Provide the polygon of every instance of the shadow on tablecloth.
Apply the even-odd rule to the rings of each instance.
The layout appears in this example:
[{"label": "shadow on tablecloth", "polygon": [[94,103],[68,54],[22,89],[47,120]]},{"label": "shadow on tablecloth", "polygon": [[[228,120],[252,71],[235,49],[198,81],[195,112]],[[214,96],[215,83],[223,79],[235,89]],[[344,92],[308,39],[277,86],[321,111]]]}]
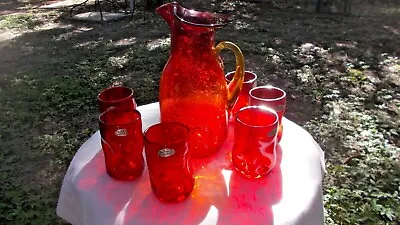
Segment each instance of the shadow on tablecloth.
[{"label": "shadow on tablecloth", "polygon": [[247,224],[258,225],[256,224],[273,225],[273,217],[272,206],[278,203],[282,197],[282,178],[280,164],[282,157],[282,150],[279,145],[277,148],[277,164],[267,177],[255,180],[250,180],[242,176],[234,170],[231,160],[216,160],[215,158],[219,157],[230,158],[231,146],[224,146],[221,150],[221,154],[204,159],[194,161],[194,168],[196,176],[195,186],[194,190],[189,198],[183,202],[165,204],[157,202],[158,201],[150,190],[146,197],[139,203],[135,201],[128,205],[123,223],[124,225],[135,224],[157,224],[170,225],[183,224],[187,225],[194,224],[213,224],[224,225]]}]

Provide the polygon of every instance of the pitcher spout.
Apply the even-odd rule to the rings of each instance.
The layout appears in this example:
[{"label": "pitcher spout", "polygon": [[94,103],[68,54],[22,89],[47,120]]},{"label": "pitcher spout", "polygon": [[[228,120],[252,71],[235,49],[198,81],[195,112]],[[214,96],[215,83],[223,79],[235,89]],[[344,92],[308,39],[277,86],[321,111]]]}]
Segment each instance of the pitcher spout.
[{"label": "pitcher spout", "polygon": [[171,28],[174,20],[176,18],[185,23],[193,26],[208,27],[218,27],[223,26],[232,21],[232,17],[229,15],[217,13],[205,12],[196,11],[191,9],[187,9],[176,2],[170,2],[172,3],[167,3],[157,8],[156,12],[161,15]]},{"label": "pitcher spout", "polygon": [[173,22],[174,18],[174,14],[175,8],[178,4],[177,2],[170,2],[172,3],[167,3],[163,5],[162,5],[156,9],[156,12],[166,21],[170,28],[171,27],[172,27]]}]

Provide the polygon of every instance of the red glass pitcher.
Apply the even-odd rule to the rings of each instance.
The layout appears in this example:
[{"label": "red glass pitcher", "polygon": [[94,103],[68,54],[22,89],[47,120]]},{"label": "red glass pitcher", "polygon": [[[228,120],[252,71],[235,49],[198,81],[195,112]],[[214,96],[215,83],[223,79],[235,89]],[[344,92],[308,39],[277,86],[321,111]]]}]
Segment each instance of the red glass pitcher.
[{"label": "red glass pitcher", "polygon": [[[161,76],[159,97],[162,122],[179,122],[190,128],[188,144],[193,157],[206,157],[217,151],[227,137],[228,113],[236,101],[244,80],[244,60],[241,50],[234,44],[230,42],[222,42],[215,46],[215,29],[226,25],[229,20],[227,15],[204,12],[199,12],[185,8],[174,2],[165,4],[157,8],[157,12],[161,15],[168,24],[171,30],[171,48],[169,60],[165,66]],[[227,85],[225,79],[223,65],[218,53],[225,48],[232,50],[236,57],[236,72],[232,81]]]}]

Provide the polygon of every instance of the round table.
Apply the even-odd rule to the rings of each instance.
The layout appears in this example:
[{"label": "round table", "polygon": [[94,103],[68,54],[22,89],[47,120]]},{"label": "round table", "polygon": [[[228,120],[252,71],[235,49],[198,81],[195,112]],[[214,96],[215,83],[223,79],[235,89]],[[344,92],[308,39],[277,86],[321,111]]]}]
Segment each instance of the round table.
[{"label": "round table", "polygon": [[[270,173],[264,178],[253,180],[244,178],[233,169],[230,157],[230,152],[233,146],[233,129],[230,125],[227,139],[217,154],[206,158],[193,160],[195,175],[195,187],[190,197],[182,203],[160,203],[155,197],[151,189],[147,167],[146,166],[141,177],[133,181],[117,181],[108,176],[106,172],[103,153],[101,149],[100,136],[98,131],[80,147],[70,164],[63,181],[57,207],[57,215],[74,225],[174,225],[178,224],[229,225],[255,225],[259,224],[290,225],[294,224],[305,225],[324,225],[324,220],[322,196],[322,180],[325,172],[323,152],[309,133],[291,121],[283,119],[284,130],[282,139],[277,149],[278,163]],[[159,122],[159,103],[154,103],[138,107],[142,115],[143,130],[154,124]]]}]

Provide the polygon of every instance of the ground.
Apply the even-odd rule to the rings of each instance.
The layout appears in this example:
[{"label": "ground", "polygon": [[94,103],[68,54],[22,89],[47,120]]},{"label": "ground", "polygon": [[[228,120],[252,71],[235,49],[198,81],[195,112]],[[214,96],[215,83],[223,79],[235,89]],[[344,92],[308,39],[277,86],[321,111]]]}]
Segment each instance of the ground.
[{"label": "ground", "polygon": [[[183,1],[187,6],[233,14],[235,22],[217,31],[217,41],[228,40],[235,42],[245,54],[246,69],[259,74],[259,85],[272,84],[283,88],[288,92],[287,116],[310,132],[325,152],[327,161],[327,173],[324,180],[324,200],[326,224],[400,224],[400,140],[399,136],[400,112],[400,15],[398,8],[386,8],[374,14],[356,13],[350,17],[337,14],[323,14],[317,15],[298,6],[289,7],[271,4],[271,1]],[[135,89],[135,99],[139,105],[157,101],[159,77],[169,54],[169,29],[158,14],[143,11],[143,4],[140,0],[132,21],[127,19],[106,23],[87,23],[70,20],[68,9],[38,9],[47,1],[35,0],[3,0],[0,4],[0,162],[0,224],[66,224],[55,215],[56,203],[62,179],[68,165],[79,146],[98,129],[96,94],[109,85],[124,84]],[[223,52],[227,72],[233,69],[233,59],[229,52]],[[83,11],[91,8],[78,9]]]}]

